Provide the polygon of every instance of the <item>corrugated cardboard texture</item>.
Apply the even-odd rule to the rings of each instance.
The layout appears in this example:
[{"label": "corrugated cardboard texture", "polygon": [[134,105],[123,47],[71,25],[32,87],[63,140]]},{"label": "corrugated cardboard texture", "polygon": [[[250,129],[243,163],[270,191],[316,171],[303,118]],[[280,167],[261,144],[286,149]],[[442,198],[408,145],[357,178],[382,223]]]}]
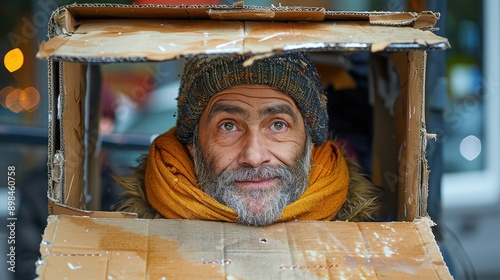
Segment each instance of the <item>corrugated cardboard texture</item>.
[{"label": "corrugated cardboard texture", "polygon": [[95,219],[87,217],[62,216],[51,216],[43,238],[41,249],[42,258],[38,268],[41,279],[235,279],[427,279],[450,279],[449,275],[426,219],[413,222],[369,223],[327,222],[300,222],[280,223],[265,227],[251,227],[229,223],[187,220]]},{"label": "corrugated cardboard texture", "polygon": [[[64,26],[67,31],[73,31],[73,20],[61,14],[68,12],[76,18],[180,18],[188,19],[245,20],[298,21],[343,20],[354,20],[369,21],[375,24],[386,25],[411,26],[415,25],[425,29],[432,28],[441,15],[439,13],[427,12],[418,13],[412,12],[395,12],[373,11],[368,12],[352,11],[331,11],[317,5],[312,5],[308,7],[303,6],[303,0],[298,5],[268,6],[252,6],[244,5],[243,1],[235,3],[231,6],[225,5],[133,5],[111,4],[76,4],[64,6],[56,12],[56,18],[60,26]],[[420,15],[425,15],[425,19],[421,19]],[[306,4],[311,5],[310,1]]]},{"label": "corrugated cardboard texture", "polygon": [[[123,61],[163,61],[196,54],[261,53],[296,50],[301,51],[314,50],[371,51],[423,49],[443,49],[449,46],[446,38],[440,37],[427,30],[432,28],[440,15],[428,12],[420,14],[412,13],[350,12],[340,12],[326,11],[321,8],[289,7],[261,7],[249,6],[239,7],[221,6],[217,7],[203,6],[97,6],[71,6],[58,10],[53,17],[50,29],[53,37],[47,42],[43,42],[37,55],[41,58],[62,59],[72,61],[102,62]],[[420,28],[413,28],[415,23]]]}]

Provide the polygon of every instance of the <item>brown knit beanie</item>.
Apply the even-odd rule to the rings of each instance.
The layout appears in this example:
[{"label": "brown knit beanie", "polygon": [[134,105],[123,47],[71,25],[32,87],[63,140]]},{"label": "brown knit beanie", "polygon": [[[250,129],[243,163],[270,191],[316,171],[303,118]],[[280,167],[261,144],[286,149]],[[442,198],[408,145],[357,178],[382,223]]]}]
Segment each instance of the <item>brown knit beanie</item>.
[{"label": "brown knit beanie", "polygon": [[206,105],[211,97],[222,90],[241,84],[260,84],[272,86],[288,94],[296,103],[310,129],[313,143],[317,145],[323,144],[327,137],[328,123],[327,100],[316,70],[307,56],[302,53],[289,53],[291,54],[278,55],[256,60],[248,67],[242,65],[250,57],[245,55],[231,56],[199,56],[189,59],[185,66],[181,82],[178,101],[177,134],[178,139],[185,144],[192,144],[194,129]]}]

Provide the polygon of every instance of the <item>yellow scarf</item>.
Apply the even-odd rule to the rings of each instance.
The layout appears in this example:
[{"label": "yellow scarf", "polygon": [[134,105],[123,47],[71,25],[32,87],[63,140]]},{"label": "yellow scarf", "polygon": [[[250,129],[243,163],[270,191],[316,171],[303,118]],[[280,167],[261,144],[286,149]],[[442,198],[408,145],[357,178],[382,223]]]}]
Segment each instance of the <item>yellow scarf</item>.
[{"label": "yellow scarf", "polygon": [[[193,163],[187,148],[177,140],[175,129],[171,130],[155,139],[151,146],[146,169],[145,182],[147,197],[151,205],[162,215],[166,218],[177,219],[197,219],[236,222],[238,217],[235,211],[217,201],[197,187],[197,182]],[[345,160],[338,148],[332,141],[327,141],[324,145],[315,147],[313,151],[313,159],[310,174],[309,186],[299,199],[285,207],[281,216],[278,221],[282,222],[293,220],[332,220],[346,200],[349,180],[348,168]]]}]

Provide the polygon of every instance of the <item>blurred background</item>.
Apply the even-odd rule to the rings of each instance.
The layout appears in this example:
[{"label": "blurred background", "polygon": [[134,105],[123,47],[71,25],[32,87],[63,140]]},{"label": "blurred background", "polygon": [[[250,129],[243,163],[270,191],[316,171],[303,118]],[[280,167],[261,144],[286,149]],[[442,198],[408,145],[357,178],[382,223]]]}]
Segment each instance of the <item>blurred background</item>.
[{"label": "blurred background", "polygon": [[[431,171],[429,191],[429,214],[438,224],[434,231],[449,268],[456,279],[500,279],[500,167],[500,88],[500,58],[498,50],[500,43],[500,1],[493,0],[471,1],[421,0],[293,1],[247,0],[246,5],[295,5],[322,6],[335,10],[366,11],[415,11],[430,10],[442,13],[437,34],[447,37],[452,45],[452,49],[429,53],[426,105],[427,131],[438,135],[437,141],[429,141],[427,155]],[[53,10],[62,5],[74,3],[133,3],[124,1],[2,0],[0,4],[0,57],[3,61],[0,72],[0,220],[7,225],[8,209],[7,171],[9,166],[15,166],[16,172],[16,275],[7,271],[8,231],[6,226],[0,226],[0,279],[33,279],[35,262],[47,215],[47,89],[47,62],[34,58],[40,42],[47,39],[47,22]],[[100,208],[112,210],[118,191],[109,176],[111,172],[119,173],[135,163],[136,157],[146,152],[151,140],[174,125],[176,108],[175,102],[180,66],[177,62],[108,65],[101,66],[102,81],[102,120],[99,127],[102,144],[99,151],[102,168],[102,190]],[[231,4],[236,1],[195,1],[143,0],[134,3],[196,4]]]}]

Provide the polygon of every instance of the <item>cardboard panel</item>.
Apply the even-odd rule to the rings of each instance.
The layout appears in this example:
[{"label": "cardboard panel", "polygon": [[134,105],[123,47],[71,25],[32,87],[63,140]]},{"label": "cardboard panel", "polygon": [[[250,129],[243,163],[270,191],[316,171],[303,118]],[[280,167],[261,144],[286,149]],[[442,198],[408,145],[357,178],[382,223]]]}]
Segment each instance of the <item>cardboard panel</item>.
[{"label": "cardboard panel", "polygon": [[83,184],[84,148],[84,101],[86,89],[86,78],[85,73],[86,69],[86,65],[77,63],[67,62],[63,62],[61,68],[62,73],[60,77],[64,77],[60,84],[62,88],[58,108],[59,114],[64,121],[61,125],[61,148],[64,158],[64,167],[63,180],[62,184],[64,188],[62,195],[62,201],[67,205],[78,208],[85,209],[85,200],[83,192]]},{"label": "cardboard panel", "polygon": [[294,7],[286,6],[278,9],[270,7],[263,9],[243,9],[239,8],[226,10],[227,9],[209,9],[208,14],[212,20],[248,20],[271,21],[323,21],[325,17],[325,8],[314,8]]},{"label": "cardboard panel", "polygon": [[300,222],[280,223],[265,227],[250,227],[231,223],[185,220],[97,219],[85,217],[62,216],[50,216],[48,227],[43,237],[42,261],[38,268],[41,279],[88,279],[89,275],[93,275],[92,279],[283,279],[337,279],[341,278],[378,279],[451,279],[431,233],[427,219],[412,222],[372,223],[326,222]]},{"label": "cardboard panel", "polygon": [[[243,52],[243,45],[244,29],[241,22],[217,22],[206,20],[192,21],[170,20],[152,20],[148,21],[140,20],[118,20],[114,21],[106,20],[94,21],[90,20],[80,25],[78,32],[74,34],[64,43],[60,44],[56,51],[51,54],[60,57],[77,58],[92,61],[106,61],[112,58],[120,58],[131,57],[132,59],[167,60],[185,55],[201,53],[220,53]],[[51,40],[41,48],[41,54],[50,53],[53,48]],[[45,45],[49,45],[49,50],[45,49]]]},{"label": "cardboard panel", "polygon": [[[191,19],[201,19],[216,18],[219,20],[224,20],[229,18],[217,16],[220,14],[229,14],[231,20],[238,19],[258,20],[289,21],[315,21],[324,18],[330,20],[354,20],[373,21],[374,23],[386,25],[389,23],[400,25],[411,25],[417,18],[418,14],[414,12],[395,12],[373,11],[368,12],[358,11],[339,11],[325,10],[324,5],[308,1],[306,6],[302,6],[304,1],[296,1],[299,3],[289,3],[277,6],[254,6],[244,5],[243,1],[235,2],[232,6],[226,5],[134,5],[110,4],[77,4],[62,6],[56,14],[68,12],[76,19],[85,18],[147,18],[151,19],[168,18]],[[425,12],[435,18],[439,18],[439,14],[435,13]],[[430,17],[427,21],[431,22]]]},{"label": "cardboard panel", "polygon": [[398,219],[410,221],[427,213],[419,213],[419,205],[420,203],[419,190],[421,186],[422,170],[422,163],[425,152],[426,135],[424,113],[423,107],[425,103],[424,99],[425,93],[424,83],[425,85],[426,53],[423,51],[409,51],[408,58],[411,62],[408,67],[407,84],[408,89],[406,109],[406,130],[403,144],[399,169],[400,178],[399,187],[399,200]]}]

